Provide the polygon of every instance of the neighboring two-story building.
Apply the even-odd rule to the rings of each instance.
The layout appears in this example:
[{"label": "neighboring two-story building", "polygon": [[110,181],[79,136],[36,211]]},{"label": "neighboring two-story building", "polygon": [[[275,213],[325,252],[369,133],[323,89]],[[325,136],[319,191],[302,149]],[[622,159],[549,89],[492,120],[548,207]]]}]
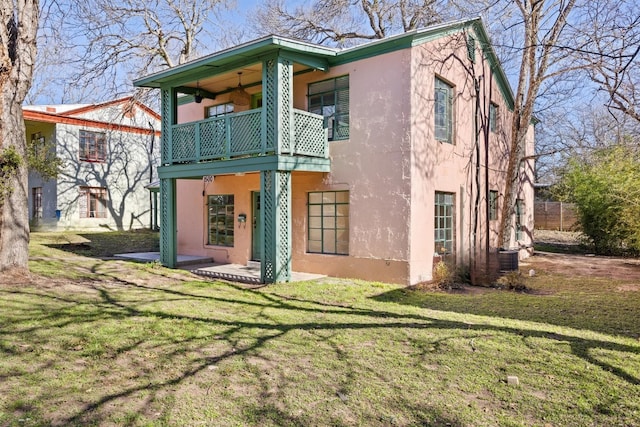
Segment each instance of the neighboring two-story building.
[{"label": "neighboring two-story building", "polygon": [[151,226],[151,210],[150,192],[144,187],[155,179],[160,140],[160,116],[149,108],[132,98],[128,97],[100,104],[28,106],[23,107],[27,139],[35,150],[51,150],[61,160],[63,167],[56,179],[46,181],[36,172],[29,173],[29,216],[32,230],[92,229],[97,230],[142,228]]},{"label": "neighboring two-story building", "polygon": [[[161,260],[164,265],[175,267],[177,253],[210,256],[218,262],[243,263],[260,260],[262,282],[288,281],[291,270],[414,285],[431,278],[434,262],[441,258],[486,274],[498,249],[498,227],[504,195],[513,99],[512,92],[479,18],[429,27],[342,50],[275,36],[249,42],[138,80],[135,85],[161,90],[162,140],[160,177]],[[533,166],[531,161],[523,163],[523,177],[512,234],[513,249],[530,247],[533,216]],[[525,153],[533,155],[533,125]]]}]

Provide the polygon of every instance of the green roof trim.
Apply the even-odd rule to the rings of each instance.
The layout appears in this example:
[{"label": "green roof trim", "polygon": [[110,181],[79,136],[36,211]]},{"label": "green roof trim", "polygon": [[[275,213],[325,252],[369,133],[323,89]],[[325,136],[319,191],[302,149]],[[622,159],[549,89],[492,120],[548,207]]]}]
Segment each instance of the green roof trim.
[{"label": "green roof trim", "polygon": [[506,75],[492,45],[488,34],[484,26],[481,18],[475,18],[474,20],[470,21],[481,45],[485,56],[489,62],[501,92],[509,109],[513,111],[515,103],[515,100],[513,92]]},{"label": "green roof trim", "polygon": [[269,36],[220,51],[176,67],[152,74],[134,81],[134,86],[158,88],[171,82],[179,75],[188,74],[200,75],[204,70],[208,70],[208,75],[215,74],[220,70],[227,70],[234,67],[239,63],[248,64],[260,62],[260,58],[274,54],[281,50],[289,51],[295,54],[306,54],[314,56],[335,56],[338,50],[309,43],[276,36]]},{"label": "green roof trim", "polygon": [[345,49],[338,49],[273,35],[265,37],[214,53],[191,62],[138,79],[134,81],[134,86],[157,88],[175,87],[199,79],[228,71],[241,66],[259,62],[265,58],[279,55],[286,56],[309,67],[325,71],[330,67],[348,63],[420,45],[456,33],[473,30],[476,39],[489,63],[508,108],[514,110],[514,97],[510,84],[494,50],[481,18],[476,18],[454,21],[415,30]]}]

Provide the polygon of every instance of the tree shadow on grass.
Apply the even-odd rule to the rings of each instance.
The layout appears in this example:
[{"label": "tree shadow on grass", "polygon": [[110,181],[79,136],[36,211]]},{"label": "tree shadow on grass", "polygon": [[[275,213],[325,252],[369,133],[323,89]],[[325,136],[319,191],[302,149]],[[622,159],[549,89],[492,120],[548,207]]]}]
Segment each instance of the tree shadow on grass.
[{"label": "tree shadow on grass", "polygon": [[[5,338],[17,334],[23,337],[42,337],[31,345],[52,346],[51,336],[63,337],[65,333],[75,335],[74,331],[66,331],[66,326],[84,324],[97,327],[106,322],[141,319],[173,325],[182,322],[201,325],[202,331],[196,336],[173,337],[168,331],[164,340],[156,340],[149,350],[161,354],[164,359],[184,365],[178,372],[156,377],[151,363],[151,373],[142,374],[133,381],[105,389],[98,398],[92,398],[72,413],[56,420],[57,424],[70,425],[98,424],[110,421],[110,411],[120,402],[138,398],[142,392],[152,401],[162,394],[173,393],[177,386],[226,360],[235,360],[254,355],[269,343],[294,332],[307,331],[322,340],[322,332],[368,330],[474,330],[481,334],[500,332],[526,337],[542,338],[569,343],[572,353],[589,363],[607,370],[629,384],[640,385],[640,379],[623,367],[611,365],[593,355],[593,350],[602,349],[640,355],[640,347],[548,331],[530,325],[519,328],[486,323],[445,320],[435,315],[397,312],[395,304],[377,309],[354,307],[280,295],[258,289],[247,289],[239,285],[215,283],[199,292],[176,284],[165,287],[137,283],[114,274],[96,273],[96,279],[81,282],[91,294],[52,294],[53,290],[0,289],[0,294],[29,298],[38,297],[42,299],[38,304],[18,304],[12,309],[20,311],[20,316],[3,323],[6,327],[0,337]],[[247,423],[263,421],[293,425],[307,425],[315,421],[269,402],[249,403],[246,407]],[[444,414],[426,404],[411,411],[411,423],[419,424],[432,419],[432,425],[464,425],[452,414]],[[109,352],[113,355],[125,355],[145,344],[145,339],[138,338],[128,343],[119,344]],[[191,314],[185,307],[173,308],[177,303],[186,301],[195,304],[211,304],[212,310],[205,315]],[[230,318],[214,308],[230,304],[247,315]],[[340,390],[349,389],[354,374],[345,361],[345,375]],[[184,362],[186,347],[208,354]],[[294,321],[279,322],[270,315],[275,310],[289,314]],[[381,301],[398,303],[397,296],[387,295],[376,298]],[[170,304],[162,309],[151,307],[156,302],[165,302]],[[332,344],[337,361],[341,356],[341,349]],[[218,342],[213,353],[205,349],[213,342]],[[415,404],[403,399],[398,405],[408,407]],[[391,424],[379,419],[371,418],[373,424]],[[331,422],[335,425],[347,424],[338,417]],[[311,320],[314,314],[322,314],[323,321]],[[43,395],[34,399],[46,402],[50,397]],[[238,335],[252,337],[241,342]],[[348,317],[339,319],[331,315]],[[362,416],[379,416],[370,413]],[[222,292],[225,288],[234,292]]]},{"label": "tree shadow on grass", "polygon": [[77,255],[98,258],[111,257],[115,254],[119,253],[140,252],[155,252],[159,251],[159,236],[157,232],[142,230],[137,230],[113,232],[79,233],[70,238],[63,234],[58,237],[55,242],[45,244],[45,246]]},{"label": "tree shadow on grass", "polygon": [[471,293],[427,291],[412,287],[392,290],[372,297],[375,301],[392,303],[429,309],[542,323],[617,336],[640,339],[640,324],[637,320],[637,313],[640,308],[640,293],[605,292],[597,293],[581,293],[573,297],[570,292],[556,294],[544,292],[519,292],[500,289],[477,288]]}]

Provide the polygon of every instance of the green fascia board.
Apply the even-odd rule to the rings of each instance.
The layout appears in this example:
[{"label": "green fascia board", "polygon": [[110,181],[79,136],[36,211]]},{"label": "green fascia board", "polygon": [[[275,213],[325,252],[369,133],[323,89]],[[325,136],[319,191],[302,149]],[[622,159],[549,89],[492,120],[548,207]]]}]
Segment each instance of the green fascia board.
[{"label": "green fascia board", "polygon": [[513,111],[515,104],[515,100],[513,92],[503,68],[496,54],[488,34],[483,24],[483,20],[479,17],[470,21],[479,42],[480,42],[485,56],[489,62],[501,92],[509,109]]},{"label": "green fascia board", "polygon": [[170,165],[158,167],[158,175],[160,179],[181,179],[198,178],[203,176],[255,172],[266,170],[321,172],[330,172],[331,168],[329,159],[305,157],[299,157],[270,155],[264,156],[252,157],[222,161],[206,162],[187,164]]},{"label": "green fascia board", "polygon": [[317,45],[306,42],[298,41],[277,36],[268,36],[263,38],[220,51],[188,63],[135,80],[134,85],[140,87],[160,88],[175,80],[176,76],[186,73],[195,75],[204,70],[209,70],[207,76],[211,75],[212,67],[220,68],[225,66],[236,67],[236,63],[242,63],[249,61],[253,63],[257,62],[256,57],[272,54],[281,50],[297,53],[304,53],[311,56],[330,57],[337,55],[337,49]]},{"label": "green fascia board", "polygon": [[480,17],[470,19],[467,19],[440,24],[423,29],[418,29],[344,50],[338,53],[335,58],[330,59],[330,65],[333,66],[377,56],[398,50],[413,47],[457,33],[466,29],[473,28],[474,31],[493,72],[501,92],[509,109],[514,110],[514,96],[510,85],[496,54]]}]

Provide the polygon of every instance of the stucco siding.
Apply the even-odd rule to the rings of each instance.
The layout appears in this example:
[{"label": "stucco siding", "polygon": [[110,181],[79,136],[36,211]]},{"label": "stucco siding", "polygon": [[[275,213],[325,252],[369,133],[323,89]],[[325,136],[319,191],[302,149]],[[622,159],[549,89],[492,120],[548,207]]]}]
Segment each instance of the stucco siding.
[{"label": "stucco siding", "polygon": [[[47,140],[55,142],[56,155],[62,162],[63,166],[57,178],[44,184],[39,174],[31,172],[29,184],[30,211],[33,204],[31,191],[33,187],[43,187],[43,220],[31,223],[35,229],[86,229],[97,230],[143,228],[150,226],[150,206],[149,191],[143,187],[153,179],[151,172],[156,166],[159,148],[159,139],[156,135],[113,130],[87,125],[82,126],[70,124],[47,124],[36,122],[27,122],[27,137],[42,128],[48,130],[45,136]],[[104,162],[91,162],[79,160],[79,134],[81,129],[106,134],[106,158]],[[84,218],[80,211],[82,194],[81,187],[105,188],[107,195],[106,218]],[[159,122],[153,117],[147,117],[145,127],[151,120],[159,129]],[[92,118],[108,119],[109,114],[103,113]],[[153,138],[153,153],[150,152]],[[60,212],[59,218],[56,217],[56,211]],[[132,120],[124,120],[130,125]]]}]

